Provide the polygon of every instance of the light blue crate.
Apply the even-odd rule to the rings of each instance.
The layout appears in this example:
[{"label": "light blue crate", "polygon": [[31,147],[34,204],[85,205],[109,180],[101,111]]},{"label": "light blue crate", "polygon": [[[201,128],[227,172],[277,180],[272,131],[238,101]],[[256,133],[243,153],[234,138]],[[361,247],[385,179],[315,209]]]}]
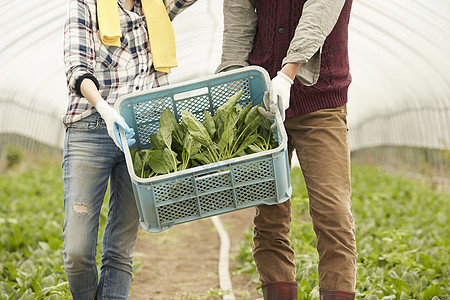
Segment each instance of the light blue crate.
[{"label": "light blue crate", "polygon": [[[160,232],[175,225],[262,204],[277,204],[288,200],[292,192],[290,181],[287,147],[287,136],[280,116],[278,113],[274,121],[277,125],[274,133],[278,146],[274,149],[154,177],[144,179],[135,175],[129,148],[123,138],[125,157],[133,188],[142,228],[150,232]],[[205,78],[171,85],[128,95],[119,99],[115,106],[130,127],[134,128],[136,143],[131,149],[139,146],[150,148],[150,136],[158,131],[160,114],[168,107],[180,123],[181,120],[180,110],[189,110],[202,122],[205,109],[215,116],[216,110],[231,96],[242,89],[244,94],[238,102],[243,106],[253,100],[253,106],[262,103],[264,92],[268,90],[270,80],[266,70],[252,66],[210,76]]]}]

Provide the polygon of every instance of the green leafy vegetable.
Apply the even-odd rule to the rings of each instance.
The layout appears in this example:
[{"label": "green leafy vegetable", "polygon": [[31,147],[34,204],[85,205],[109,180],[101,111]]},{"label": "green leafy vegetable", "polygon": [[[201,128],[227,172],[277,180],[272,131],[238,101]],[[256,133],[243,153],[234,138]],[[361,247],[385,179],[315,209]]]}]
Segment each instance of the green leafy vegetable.
[{"label": "green leafy vegetable", "polygon": [[233,111],[235,111],[233,109],[238,100],[240,99],[243,93],[243,91],[241,90],[229,98],[222,106],[218,108],[216,113],[223,122],[226,122],[227,119],[229,114]]},{"label": "green leafy vegetable", "polygon": [[271,121],[263,117],[257,110],[260,105],[252,106],[252,101],[243,107],[237,103],[243,94],[242,90],[228,98],[222,106],[218,107],[213,117],[208,111],[204,111],[204,119],[203,123],[198,120],[192,112],[185,110],[180,111],[182,120],[180,125],[169,108],[164,110],[161,116],[159,129],[156,134],[150,136],[150,143],[153,149],[137,149],[132,156],[135,174],[143,179],[160,174],[165,174],[198,166],[271,149],[278,146],[270,129]]},{"label": "green leafy vegetable", "polygon": [[214,138],[216,131],[215,123],[213,118],[209,112],[205,110],[204,115],[204,125],[208,132],[212,140]]},{"label": "green leafy vegetable", "polygon": [[191,112],[184,110],[185,111],[181,111],[181,112],[183,123],[187,129],[194,139],[198,141],[204,145],[212,145],[212,140],[208,132],[205,127]]}]

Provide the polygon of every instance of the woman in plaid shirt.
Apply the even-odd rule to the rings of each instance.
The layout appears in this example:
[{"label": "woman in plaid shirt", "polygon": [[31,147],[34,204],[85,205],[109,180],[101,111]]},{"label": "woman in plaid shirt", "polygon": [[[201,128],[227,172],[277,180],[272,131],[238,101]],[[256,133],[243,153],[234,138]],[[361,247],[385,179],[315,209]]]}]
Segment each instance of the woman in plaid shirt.
[{"label": "woman in plaid shirt", "polygon": [[[139,218],[125,161],[120,142],[115,133],[120,125],[124,130],[130,146],[133,142],[133,132],[113,107],[116,100],[121,96],[167,84],[167,73],[155,71],[147,30],[147,25],[143,10],[142,0],[118,0],[118,5],[121,33],[120,46],[107,46],[102,42],[99,31],[96,0],[70,0],[64,32],[64,52],[65,70],[69,92],[68,110],[62,119],[66,132],[62,167],[63,171],[65,218],[63,233],[64,242],[63,249],[65,269],[73,299],[126,299],[129,293],[132,275],[132,254],[139,227]],[[108,182],[110,178],[110,195],[108,215],[102,243],[102,261],[99,277],[96,265],[96,252],[100,212]],[[168,14],[171,19],[197,0],[163,0]]]}]

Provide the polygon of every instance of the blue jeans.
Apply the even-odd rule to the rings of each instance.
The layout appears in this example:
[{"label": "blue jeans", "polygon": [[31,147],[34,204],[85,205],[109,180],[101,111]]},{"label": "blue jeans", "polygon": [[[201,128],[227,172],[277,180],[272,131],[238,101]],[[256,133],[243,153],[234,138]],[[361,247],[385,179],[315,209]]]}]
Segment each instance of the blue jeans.
[{"label": "blue jeans", "polygon": [[[123,154],[108,135],[105,124],[97,113],[71,125],[66,132],[62,166],[63,170],[65,218],[63,233],[64,242],[63,247],[64,266],[70,289],[74,300],[80,299],[84,300],[97,299],[126,299],[129,294],[132,275],[132,252],[136,241],[139,228],[139,219],[130,179]],[[96,263],[96,252],[100,213],[109,178],[110,178],[110,198],[107,219],[102,244],[102,260],[99,279]]]}]

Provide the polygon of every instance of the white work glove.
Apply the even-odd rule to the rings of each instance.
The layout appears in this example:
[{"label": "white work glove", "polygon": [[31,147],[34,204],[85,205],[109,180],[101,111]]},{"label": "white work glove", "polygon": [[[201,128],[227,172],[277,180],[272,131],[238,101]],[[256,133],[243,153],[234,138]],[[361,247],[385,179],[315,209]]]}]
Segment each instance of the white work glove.
[{"label": "white work glove", "polygon": [[97,102],[95,106],[97,110],[105,122],[107,127],[108,134],[113,140],[116,145],[123,151],[121,139],[119,133],[119,125],[125,133],[128,145],[129,147],[135,143],[135,139],[131,138],[135,135],[134,130],[127,125],[123,117],[119,114],[117,110],[110,106],[105,100],[102,99]]},{"label": "white work glove", "polygon": [[272,89],[268,97],[265,93],[264,97],[265,109],[259,109],[260,113],[264,116],[272,120],[275,113],[276,114],[277,109],[279,110],[283,121],[285,120],[285,110],[289,107],[290,93],[291,87],[294,81],[286,75],[280,71],[278,71],[277,75],[272,79],[271,84]]}]

